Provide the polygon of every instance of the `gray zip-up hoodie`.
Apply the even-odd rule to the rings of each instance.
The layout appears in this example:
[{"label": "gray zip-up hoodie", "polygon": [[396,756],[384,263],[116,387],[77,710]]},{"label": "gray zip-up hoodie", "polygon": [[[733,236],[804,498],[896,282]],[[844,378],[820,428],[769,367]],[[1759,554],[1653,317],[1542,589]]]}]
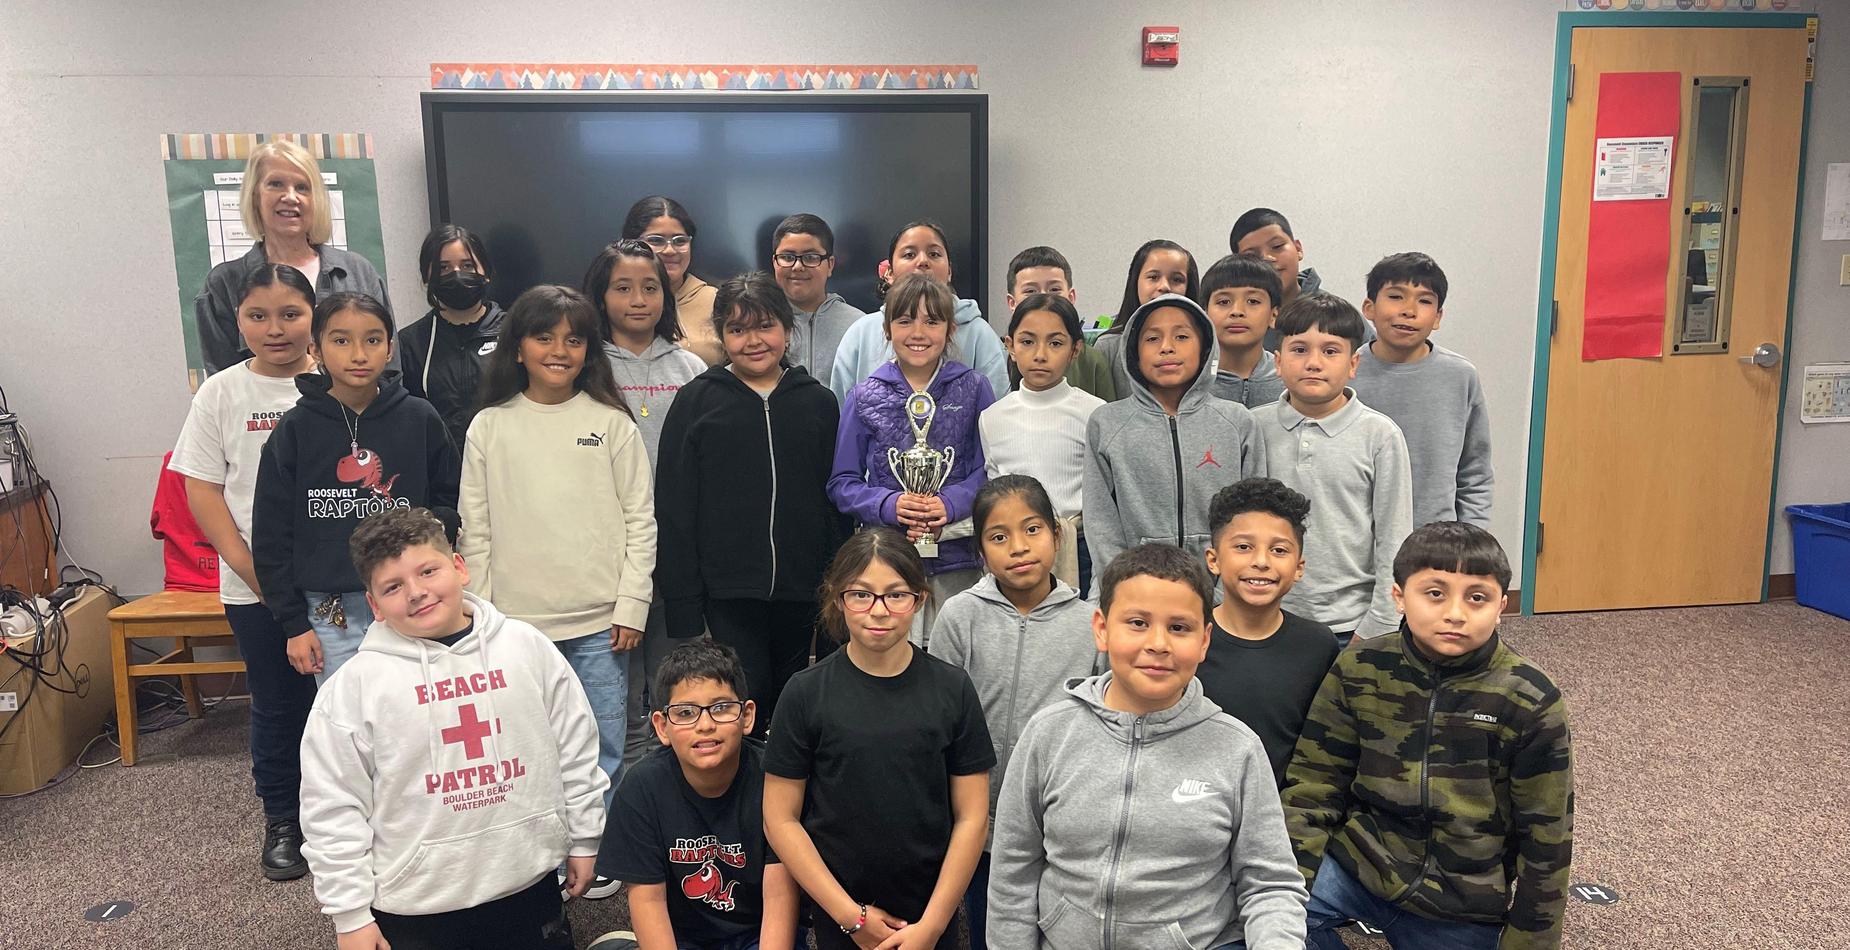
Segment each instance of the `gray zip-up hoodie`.
[{"label": "gray zip-up hoodie", "polygon": [[867,314],[847,303],[839,294],[829,293],[815,311],[794,310],[794,324],[786,359],[793,365],[802,366],[812,376],[826,384],[830,379],[837,349],[851,326]]},{"label": "gray zip-up hoodie", "polygon": [[657,465],[658,449],[663,425],[675,396],[682,386],[709,368],[698,354],[657,336],[640,355],[609,342],[604,343],[603,351],[610,364],[617,383],[640,431],[652,469]]},{"label": "gray zip-up hoodie", "polygon": [[1095,409],[1087,424],[1088,459],[1082,485],[1085,535],[1095,569],[1093,599],[1105,567],[1119,552],[1151,540],[1172,543],[1199,557],[1208,545],[1208,507],[1214,492],[1243,478],[1266,475],[1266,454],[1262,435],[1247,407],[1212,395],[1218,351],[1211,323],[1202,307],[1185,296],[1166,293],[1138,307],[1127,324],[1122,359],[1127,368],[1138,358],[1136,340],[1149,314],[1163,307],[1178,307],[1191,315],[1205,348],[1197,374],[1181,398],[1176,416],[1170,417],[1146,384],[1130,377],[1130,397]]},{"label": "gray zip-up hoodie", "polygon": [[996,947],[1121,950],[1205,950],[1243,939],[1250,950],[1303,950],[1308,893],[1290,847],[1276,786],[1260,739],[1202,695],[1200,683],[1192,678],[1177,705],[1141,717],[1104,706],[1111,673],[1069,682],[1065,697],[1034,716],[1019,740],[999,801],[990,872],[988,943]]},{"label": "gray zip-up hoodie", "polygon": [[1000,590],[993,575],[987,573],[971,588],[948,599],[933,622],[930,653],[968,672],[975,686],[996,752],[997,764],[990,774],[992,837],[996,802],[1012,751],[1029,718],[1064,694],[1064,685],[1071,679],[1089,676],[1102,669],[1091,628],[1094,609],[1075,589],[1057,581],[1049,595],[1024,617]]}]

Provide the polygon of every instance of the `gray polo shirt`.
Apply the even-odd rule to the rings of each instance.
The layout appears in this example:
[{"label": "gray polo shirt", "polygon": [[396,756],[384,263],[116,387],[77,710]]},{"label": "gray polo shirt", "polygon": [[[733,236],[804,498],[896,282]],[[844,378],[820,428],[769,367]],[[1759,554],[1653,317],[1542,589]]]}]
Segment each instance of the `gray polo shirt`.
[{"label": "gray polo shirt", "polygon": [[1412,527],[1411,471],[1405,439],[1390,417],[1363,404],[1349,389],[1347,404],[1321,420],[1308,419],[1284,398],[1253,411],[1266,447],[1268,474],[1308,497],[1311,503],[1304,543],[1305,575],[1283,599],[1283,608],[1341,631],[1365,638],[1397,630],[1400,618],[1392,598],[1392,562]]}]

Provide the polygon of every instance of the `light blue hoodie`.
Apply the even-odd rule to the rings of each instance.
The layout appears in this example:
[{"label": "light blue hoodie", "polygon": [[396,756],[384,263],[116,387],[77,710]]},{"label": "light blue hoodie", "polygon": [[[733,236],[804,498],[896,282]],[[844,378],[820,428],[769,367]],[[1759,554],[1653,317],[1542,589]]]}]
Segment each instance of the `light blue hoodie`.
[{"label": "light blue hoodie", "polygon": [[[884,310],[877,310],[854,323],[840,341],[829,374],[829,385],[839,401],[845,401],[848,393],[883,363],[894,359],[893,349],[884,334]],[[1010,391],[1006,355],[999,336],[987,322],[974,300],[959,298],[954,315],[955,329],[951,341],[951,358],[969,366],[987,377],[997,398]]]}]

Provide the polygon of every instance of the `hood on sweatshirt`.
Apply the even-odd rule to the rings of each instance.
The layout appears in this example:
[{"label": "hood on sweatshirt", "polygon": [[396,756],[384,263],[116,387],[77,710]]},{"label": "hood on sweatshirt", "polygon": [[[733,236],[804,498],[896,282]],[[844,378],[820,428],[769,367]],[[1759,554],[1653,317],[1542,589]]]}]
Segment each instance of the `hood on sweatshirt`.
[{"label": "hood on sweatshirt", "polygon": [[1255,950],[1295,950],[1304,946],[1306,890],[1290,849],[1276,788],[1259,739],[1206,698],[1193,677],[1174,706],[1139,716],[1107,707],[1103,699],[1114,678],[1108,673],[1069,682],[1064,696],[1035,715],[1019,743],[999,801],[991,868],[990,943],[995,946],[1073,950],[1161,947],[1220,947],[1239,940]]},{"label": "hood on sweatshirt", "polygon": [[1178,414],[1189,413],[1211,397],[1214,375],[1212,368],[1218,364],[1218,349],[1217,336],[1205,310],[1196,302],[1180,294],[1162,294],[1139,306],[1128,320],[1118,354],[1130,386],[1131,395],[1140,406],[1160,414],[1167,413],[1151,391],[1138,365],[1140,347],[1137,342],[1144,325],[1156,310],[1173,307],[1180,309],[1189,315],[1203,344],[1195,375],[1184,392],[1178,406]]},{"label": "hood on sweatshirt", "polygon": [[597,766],[596,720],[567,662],[537,629],[507,618],[489,602],[465,593],[473,630],[453,645],[402,635],[381,620],[370,625],[358,652],[319,692],[303,737],[302,820],[317,899],[342,933],[371,921],[373,908],[401,914],[429,914],[470,907],[514,893],[557,866],[565,856],[595,854],[604,822],[603,794],[609,779]]}]

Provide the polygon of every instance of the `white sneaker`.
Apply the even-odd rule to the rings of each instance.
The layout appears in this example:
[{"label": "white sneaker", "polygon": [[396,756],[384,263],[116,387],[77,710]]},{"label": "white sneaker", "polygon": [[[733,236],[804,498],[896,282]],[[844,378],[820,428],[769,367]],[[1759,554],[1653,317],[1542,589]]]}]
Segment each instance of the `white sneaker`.
[{"label": "white sneaker", "polygon": [[617,893],[621,886],[621,882],[602,875],[595,875],[593,881],[583,895],[586,899],[595,900],[605,899]]},{"label": "white sneaker", "polygon": [[617,931],[604,934],[596,939],[588,946],[586,950],[639,950],[640,944],[633,932],[625,931]]}]

